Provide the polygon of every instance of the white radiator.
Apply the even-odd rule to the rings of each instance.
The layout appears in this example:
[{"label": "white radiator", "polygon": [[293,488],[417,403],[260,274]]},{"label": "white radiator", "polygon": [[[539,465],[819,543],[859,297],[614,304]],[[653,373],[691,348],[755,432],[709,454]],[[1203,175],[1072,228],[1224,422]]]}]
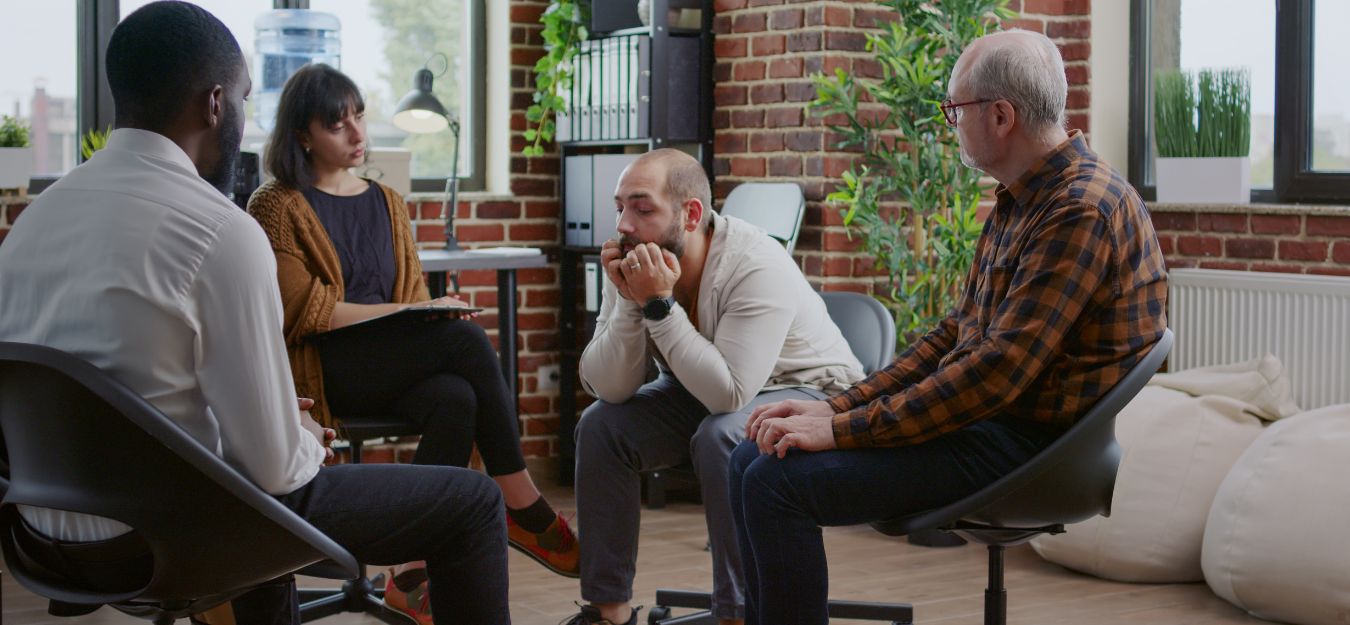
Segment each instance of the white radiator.
[{"label": "white radiator", "polygon": [[1350,278],[1309,275],[1192,269],[1177,269],[1169,272],[1169,323],[1177,339],[1168,366],[1171,371],[1241,361],[1272,353],[1282,361],[1298,405],[1305,410],[1341,403],[1350,403]]}]

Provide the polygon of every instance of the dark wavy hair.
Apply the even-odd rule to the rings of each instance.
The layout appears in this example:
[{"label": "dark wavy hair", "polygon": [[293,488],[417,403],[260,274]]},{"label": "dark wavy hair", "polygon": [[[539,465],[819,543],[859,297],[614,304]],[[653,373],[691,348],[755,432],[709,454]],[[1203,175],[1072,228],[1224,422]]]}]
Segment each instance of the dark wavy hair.
[{"label": "dark wavy hair", "polygon": [[316,119],[326,127],[333,126],[349,114],[364,112],[364,100],[356,84],[346,75],[326,64],[309,64],[299,69],[288,79],[282,91],[274,125],[265,149],[265,168],[284,187],[303,190],[314,184],[310,156],[304,150],[300,139],[303,133],[308,132],[311,121]]}]

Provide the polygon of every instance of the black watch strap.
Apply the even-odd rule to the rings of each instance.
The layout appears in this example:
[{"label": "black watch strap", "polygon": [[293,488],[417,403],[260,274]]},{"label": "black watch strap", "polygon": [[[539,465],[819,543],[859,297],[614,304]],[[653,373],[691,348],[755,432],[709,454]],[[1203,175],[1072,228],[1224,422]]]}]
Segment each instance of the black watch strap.
[{"label": "black watch strap", "polygon": [[642,310],[644,318],[649,320],[658,321],[666,318],[673,309],[675,302],[674,297],[667,297],[663,298],[657,297],[647,301]]}]

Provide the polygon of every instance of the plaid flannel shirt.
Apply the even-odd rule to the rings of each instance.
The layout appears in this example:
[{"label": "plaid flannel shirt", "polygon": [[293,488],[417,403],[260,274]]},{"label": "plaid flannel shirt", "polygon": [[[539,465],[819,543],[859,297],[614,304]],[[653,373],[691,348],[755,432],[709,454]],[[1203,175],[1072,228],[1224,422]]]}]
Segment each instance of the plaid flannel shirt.
[{"label": "plaid flannel shirt", "polygon": [[1165,328],[1166,271],[1151,220],[1139,195],[1121,175],[1094,154],[1077,131],[1012,185],[997,188],[995,206],[984,226],[966,286],[957,307],[930,332],[901,354],[895,362],[832,399],[834,440],[839,448],[900,446],[920,443],[987,418],[1003,416],[1041,423],[1063,432],[1118,381],[1159,341]]}]

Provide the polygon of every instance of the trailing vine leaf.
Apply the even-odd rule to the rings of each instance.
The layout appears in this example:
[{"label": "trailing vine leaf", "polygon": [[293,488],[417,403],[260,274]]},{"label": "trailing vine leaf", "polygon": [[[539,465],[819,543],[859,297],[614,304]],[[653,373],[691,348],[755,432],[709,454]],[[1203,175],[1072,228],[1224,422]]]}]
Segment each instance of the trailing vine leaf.
[{"label": "trailing vine leaf", "polygon": [[521,152],[526,156],[538,156],[544,154],[543,145],[553,140],[556,128],[554,117],[564,109],[565,101],[561,94],[571,89],[575,68],[575,61],[582,42],[588,38],[589,0],[552,0],[540,18],[543,28],[541,35],[545,43],[545,53],[536,63],[533,69],[535,84],[533,103],[526,111],[527,129],[524,134],[527,143]]},{"label": "trailing vine leaf", "polygon": [[955,131],[947,126],[937,105],[947,97],[947,83],[960,52],[973,40],[997,29],[1002,21],[1016,16],[1004,0],[877,0],[893,12],[893,20],[868,35],[867,47],[882,70],[880,79],[859,78],[838,69],[831,75],[813,75],[817,94],[810,107],[817,116],[838,116],[847,121],[829,128],[839,136],[838,147],[862,146],[863,151],[826,201],[838,204],[850,237],[857,236],[886,277],[879,296],[895,310],[899,340],[907,342],[936,323],[951,310],[963,289],[981,229],[975,212],[984,189],[978,171],[962,166]]}]

